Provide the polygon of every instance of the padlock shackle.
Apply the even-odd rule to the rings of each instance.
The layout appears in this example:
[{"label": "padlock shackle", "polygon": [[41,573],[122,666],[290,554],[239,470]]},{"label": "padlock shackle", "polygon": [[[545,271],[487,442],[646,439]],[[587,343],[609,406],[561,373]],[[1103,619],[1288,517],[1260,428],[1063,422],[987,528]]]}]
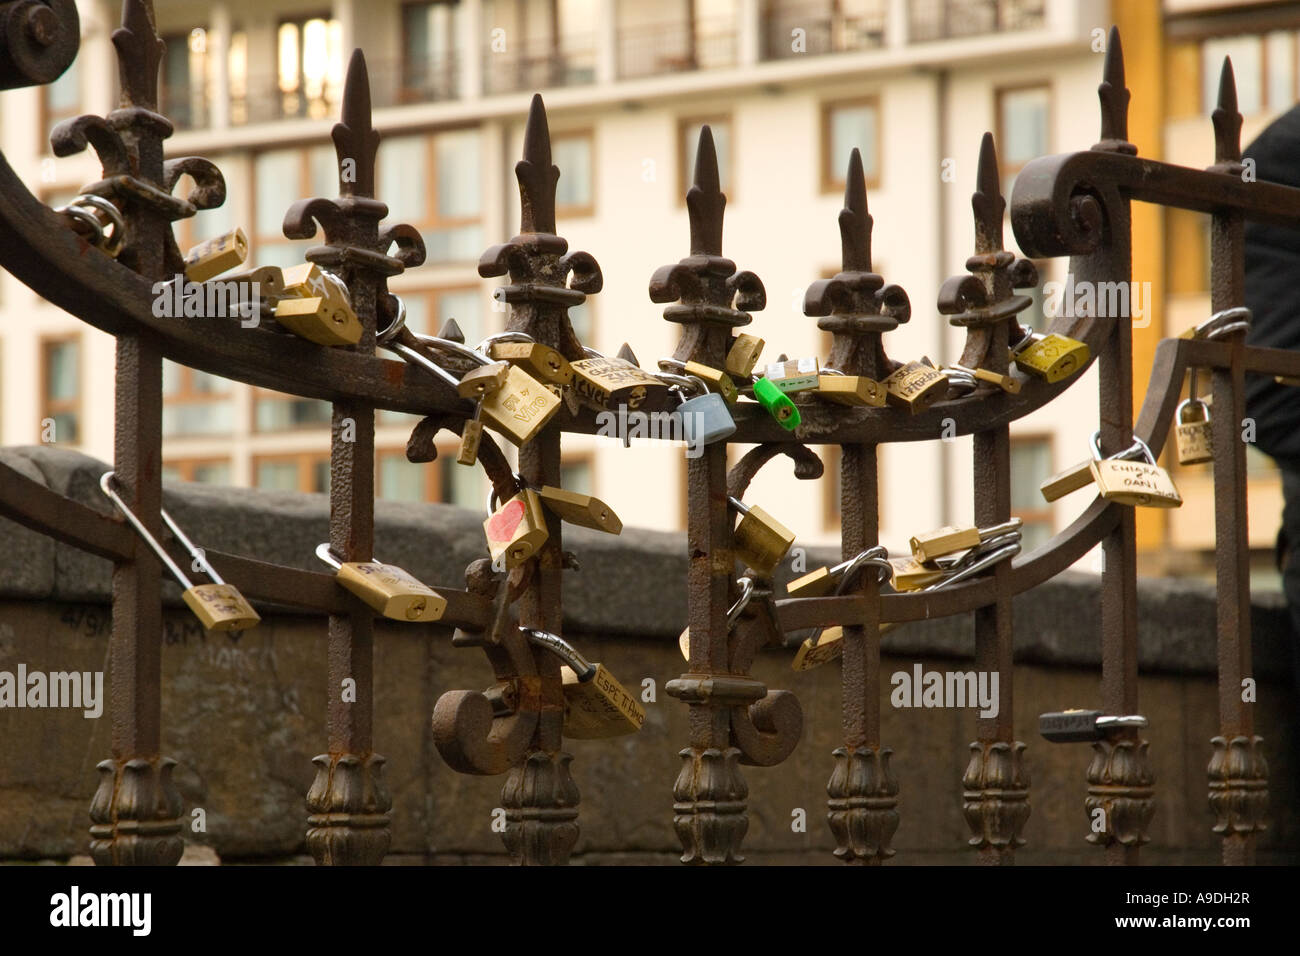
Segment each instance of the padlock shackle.
[{"label": "padlock shackle", "polygon": [[740,514],[745,515],[750,514],[750,507],[734,496],[728,495],[728,501]]},{"label": "padlock shackle", "polygon": [[[487,494],[486,512],[489,517],[495,512],[500,502],[494,484],[490,484]],[[520,473],[517,472],[513,475],[516,486],[516,495],[532,487]],[[539,490],[533,486],[532,490]]]},{"label": "padlock shackle", "polygon": [[[89,193],[82,193],[75,197],[69,205],[75,207],[89,207],[102,213],[113,227],[112,237],[108,244],[104,244],[104,236],[102,223],[99,230],[99,242],[95,243],[110,257],[116,258],[125,242],[126,225],[121,213],[115,204],[103,197]],[[92,217],[99,220],[92,212]]]},{"label": "padlock shackle", "polygon": [[520,331],[504,331],[487,336],[474,347],[474,351],[490,359],[490,351],[491,345],[498,342],[509,343],[536,344],[536,340],[527,333]]},{"label": "padlock shackle", "polygon": [[754,592],[754,580],[748,576],[742,576],[737,582],[742,590],[740,596],[728,611],[726,621],[728,633],[750,602]]},{"label": "padlock shackle", "polygon": [[981,556],[970,564],[957,570],[943,580],[919,590],[928,592],[941,590],[961,582],[978,574],[1004,559],[1018,554],[1021,550],[1021,545],[1018,539]]},{"label": "padlock shackle", "polygon": [[391,341],[384,343],[385,347],[399,355],[409,363],[414,364],[431,372],[448,384],[453,388],[459,388],[459,379],[419,352],[400,342]]},{"label": "padlock shackle", "polygon": [[[327,542],[319,544],[315,550],[316,556],[328,565],[336,570],[341,570],[342,566],[342,562],[333,554],[331,545]],[[367,561],[377,564],[384,564],[378,558],[373,556]]]},{"label": "padlock shackle", "polygon": [[861,552],[852,558],[832,567],[829,572],[830,576],[838,578],[835,594],[841,595],[861,568],[867,566],[877,567],[878,573],[878,584],[882,584],[892,576],[892,567],[887,561],[888,551],[882,546],[877,545]]},{"label": "padlock shackle", "polygon": [[579,682],[586,682],[592,679],[598,671],[598,667],[590,662],[570,644],[562,638],[548,631],[520,626],[520,630],[531,643],[550,651],[566,663],[577,675]]},{"label": "padlock shackle", "polygon": [[492,364],[492,360],[464,344],[436,336],[416,333],[412,333],[415,340],[420,344],[467,359],[478,365],[487,365]]},{"label": "padlock shackle", "polygon": [[192,589],[194,585],[152,534],[112,488],[111,483],[115,476],[115,471],[110,470],[103,473],[100,480],[100,486],[103,491],[119,508],[127,520],[140,535],[186,590]]},{"label": "padlock shackle", "polygon": [[204,571],[211,579],[213,583],[225,585],[226,583],[209,563],[203,550],[196,546],[180,527],[165,510],[160,508],[160,516],[164,522],[189,553],[192,558],[201,564]]}]

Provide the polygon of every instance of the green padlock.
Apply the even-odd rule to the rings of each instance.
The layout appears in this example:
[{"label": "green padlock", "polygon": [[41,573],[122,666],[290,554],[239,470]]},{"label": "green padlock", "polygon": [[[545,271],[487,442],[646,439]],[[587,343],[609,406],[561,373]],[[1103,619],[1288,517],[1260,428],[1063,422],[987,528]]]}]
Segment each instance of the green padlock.
[{"label": "green padlock", "polygon": [[793,431],[801,424],[801,416],[794,402],[772,382],[765,378],[757,378],[754,382],[753,392],[755,398],[776,420],[785,429]]}]

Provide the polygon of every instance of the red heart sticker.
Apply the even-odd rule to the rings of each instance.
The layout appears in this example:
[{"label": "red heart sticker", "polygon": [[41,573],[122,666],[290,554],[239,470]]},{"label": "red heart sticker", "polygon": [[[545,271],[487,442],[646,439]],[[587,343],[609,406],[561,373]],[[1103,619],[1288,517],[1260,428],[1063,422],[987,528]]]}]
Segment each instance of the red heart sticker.
[{"label": "red heart sticker", "polygon": [[491,541],[509,541],[523,518],[525,507],[522,500],[515,499],[506,503],[488,522],[487,532]]}]

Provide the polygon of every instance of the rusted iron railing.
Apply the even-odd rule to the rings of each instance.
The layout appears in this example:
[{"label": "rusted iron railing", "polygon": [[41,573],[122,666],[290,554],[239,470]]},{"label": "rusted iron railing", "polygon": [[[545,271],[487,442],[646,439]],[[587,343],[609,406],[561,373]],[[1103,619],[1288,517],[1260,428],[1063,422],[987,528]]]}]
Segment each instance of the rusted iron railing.
[{"label": "rusted iron railing", "polygon": [[[977,667],[1001,674],[997,716],[978,719],[962,786],[971,844],[986,863],[1011,863],[1030,809],[1024,749],[1013,725],[1012,598],[1063,571],[1099,543],[1104,547],[1101,700],[1108,714],[1138,714],[1135,541],[1132,507],[1098,498],[1065,530],[1035,551],[947,589],[885,594],[872,573],[837,595],[777,598],[763,569],[748,568],[750,602],[729,621],[739,594],[732,506],[762,466],[784,453],[801,479],[820,478],[824,466],[809,445],[839,445],[843,557],[850,559],[878,544],[877,449],[882,443],[937,440],[943,430],[975,436],[974,517],[984,527],[1010,518],[1009,423],[1057,399],[1076,378],[1049,383],[1012,370],[1007,356],[1037,276],[1032,264],[1005,251],[995,147],[987,133],[980,148],[973,257],[939,292],[938,310],[968,333],[960,365],[1016,377],[1013,391],[979,382],[914,415],[896,407],[854,408],[800,398],[801,427],[789,432],[755,402],[736,403],[733,442],[756,445],[727,473],[725,440],[687,462],[689,655],[686,672],[667,689],[689,707],[689,733],[674,791],[674,823],[688,863],[738,863],[747,822],[743,765],[775,766],[798,745],[803,719],[794,694],[768,688],[748,674],[757,650],[802,629],[841,627],[843,745],[833,753],[827,816],[843,861],[876,865],[891,856],[900,787],[880,733],[880,627],[892,623],[973,612]],[[411,461],[432,461],[437,431],[463,432],[475,409],[443,378],[375,355],[377,333],[395,327],[399,306],[386,280],[424,261],[422,241],[413,227],[383,224],[389,208],[373,196],[376,149],[365,60],[353,53],[334,141],[342,169],[338,198],[298,200],[284,218],[288,238],[324,238],[306,257],[341,276],[364,332],[355,347],[330,348],[223,316],[192,322],[155,316],[153,286],[184,270],[170,224],[225,201],[221,172],[203,158],[163,159],[171,124],[155,110],[161,48],[149,2],[126,0],[116,33],[124,104],[104,118],[83,115],[54,129],[56,155],[95,148],[105,175],[83,191],[109,200],[122,217],[124,245],[113,259],[78,222],[39,203],[0,156],[0,264],[46,299],[117,338],[115,472],[126,503],[160,539],[162,358],[259,386],[333,402],[329,545],[344,562],[372,558],[375,408],[421,414],[407,449]],[[1100,305],[1090,314],[1057,317],[1051,329],[1085,343],[1100,366],[1100,451],[1119,454],[1138,437],[1159,454],[1188,368],[1213,370],[1220,728],[1212,743],[1208,790],[1226,863],[1251,863],[1267,800],[1266,767],[1240,682],[1251,673],[1245,508],[1245,448],[1238,435],[1246,370],[1300,377],[1300,354],[1246,347],[1242,337],[1163,340],[1139,417],[1133,423],[1130,316]],[[503,576],[485,560],[470,565],[465,590],[438,585],[455,646],[482,646],[497,677],[493,689],[445,694],[432,715],[440,753],[460,772],[504,775],[505,843],[518,863],[565,863],[576,840],[579,797],[561,741],[565,710],[560,659],[526,638],[524,628],[561,633],[561,571],[571,563],[556,522],[538,554]],[[1076,282],[1127,283],[1131,277],[1129,206],[1134,199],[1203,212],[1212,219],[1213,309],[1243,304],[1243,222],[1300,223],[1300,189],[1243,181],[1233,75],[1226,64],[1215,114],[1216,164],[1202,171],[1139,158],[1126,133],[1127,101],[1119,36],[1111,31],[1101,88],[1101,139],[1090,151],[1033,160],[1018,174],[1010,215],[1022,251],[1033,258],[1068,256]],[[7,467],[0,467],[0,514],[114,562],[111,684],[112,750],[91,805],[93,855],[98,864],[176,863],[181,853],[181,805],[160,728],[161,563],[124,524],[63,498]],[[333,577],[209,550],[207,562],[251,598],[328,612],[328,740],[308,796],[308,848],[320,864],[378,864],[390,843],[390,801],[372,739],[373,611],[340,589]],[[603,284],[598,263],[557,236],[549,132],[540,98],[533,98],[520,164],[521,232],[483,255],[480,274],[505,277],[510,328],[576,362],[587,354],[566,315]],[[653,273],[648,293],[683,330],[673,358],[721,369],[737,328],[766,303],[761,280],[722,255],[724,206],[711,134],[704,129],[689,194],[690,255]],[[804,308],[833,339],[828,364],[843,373],[882,380],[900,365],[885,353],[885,334],[912,317],[908,294],[872,272],[866,186],[856,154],[848,169],[840,274],[809,286]],[[1086,810],[1103,809],[1109,826],[1089,836],[1116,863],[1136,864],[1155,802],[1146,741],[1129,725],[1095,741]],[[71,0],[24,7],[0,49],[0,86],[51,83],[76,55],[78,23]],[[562,434],[597,432],[595,410],[571,404],[520,449],[518,477],[488,434],[477,455],[501,501],[526,486],[559,485]],[[405,346],[432,363],[449,361],[413,337]],[[183,174],[198,185],[185,199],[170,193]],[[348,680],[356,690],[345,704],[333,690]]]}]

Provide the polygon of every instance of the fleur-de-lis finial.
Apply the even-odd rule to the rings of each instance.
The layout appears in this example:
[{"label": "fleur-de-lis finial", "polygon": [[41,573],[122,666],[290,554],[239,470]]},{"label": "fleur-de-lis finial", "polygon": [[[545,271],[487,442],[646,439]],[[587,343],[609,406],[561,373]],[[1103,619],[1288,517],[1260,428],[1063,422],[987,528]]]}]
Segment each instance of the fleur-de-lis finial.
[{"label": "fleur-de-lis finial", "polygon": [[1242,158],[1240,135],[1243,120],[1239,111],[1234,72],[1230,57],[1225,57],[1222,65],[1216,106],[1211,117],[1215,133],[1215,165],[1230,168],[1239,167]]},{"label": "fleur-de-lis finial", "polygon": [[134,106],[156,111],[158,104],[157,87],[159,66],[165,53],[165,44],[157,34],[152,4],[144,0],[124,0],[121,26],[112,33],[111,38],[117,53],[121,90],[121,107]]},{"label": "fleur-de-lis finial", "polygon": [[972,207],[974,212],[977,254],[996,252],[1003,249],[1003,224],[1006,202],[1002,195],[996,150],[992,134],[986,131],[982,137],[977,169],[977,188],[972,197]]},{"label": "fleur-de-lis finial", "polygon": [[723,222],[726,199],[721,191],[717,155],[711,128],[705,124],[701,130],[698,143],[694,173],[694,183],[687,193],[686,201],[690,223],[691,255],[700,255],[721,256]]},{"label": "fleur-de-lis finial", "polygon": [[838,217],[842,249],[842,272],[872,272],[871,246],[873,219],[868,211],[865,177],[860,151],[855,147],[851,152],[847,173],[845,197],[845,205]]},{"label": "fleur-de-lis finial", "polygon": [[1127,129],[1128,109],[1131,95],[1125,84],[1125,71],[1122,47],[1118,28],[1112,25],[1108,34],[1103,70],[1103,79],[1098,88],[1101,112],[1101,139],[1094,149],[1131,154],[1137,154],[1136,146],[1129,142]]},{"label": "fleur-de-lis finial", "polygon": [[525,128],[523,147],[523,158],[515,165],[515,172],[519,185],[521,201],[521,233],[543,233],[554,234],[556,230],[555,203],[559,170],[552,162],[550,134],[546,113],[540,94],[534,94]]},{"label": "fleur-de-lis finial", "polygon": [[[340,195],[373,198],[375,190],[375,171],[379,134],[373,127],[370,88],[366,63],[362,50],[354,49],[348,65],[341,107],[340,122],[335,124],[331,132],[340,171],[339,182]],[[344,171],[350,164],[352,175],[344,175]]]}]

